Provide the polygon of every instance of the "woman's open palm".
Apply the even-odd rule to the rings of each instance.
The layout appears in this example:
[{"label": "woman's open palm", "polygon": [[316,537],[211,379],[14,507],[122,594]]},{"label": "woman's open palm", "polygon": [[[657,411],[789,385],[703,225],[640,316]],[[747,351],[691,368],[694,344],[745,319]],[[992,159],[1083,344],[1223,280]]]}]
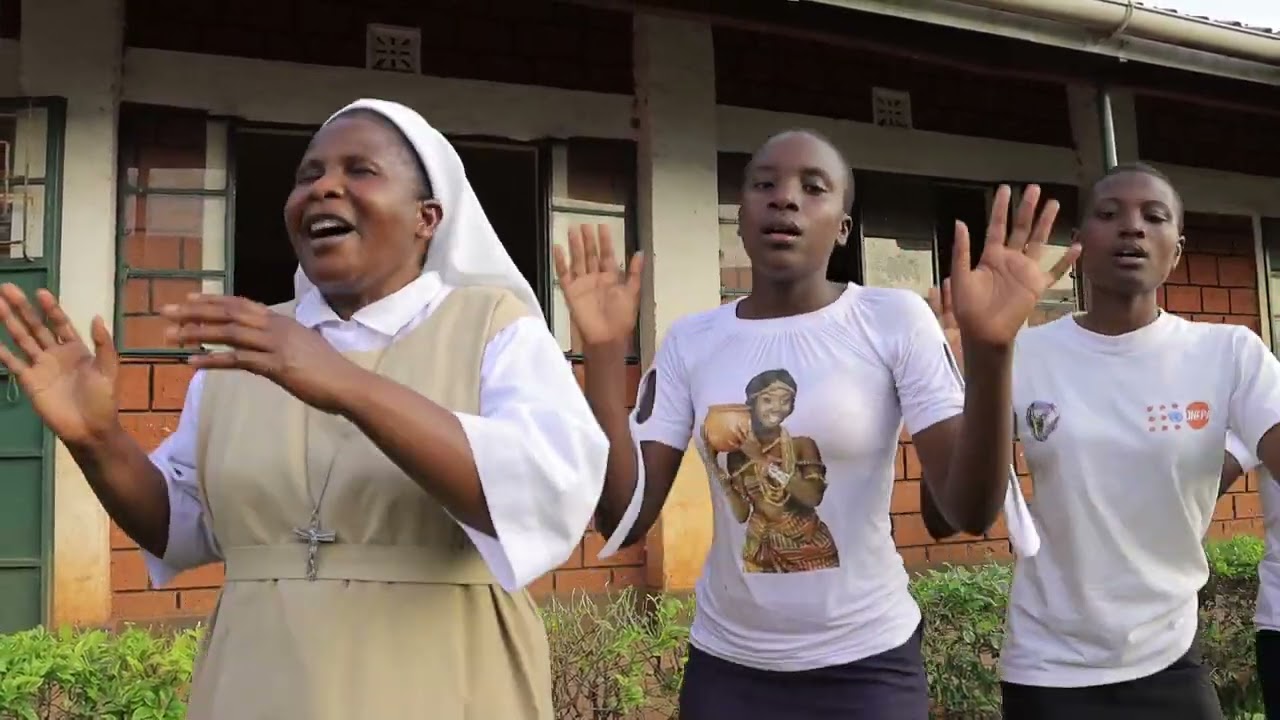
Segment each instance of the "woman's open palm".
[{"label": "woman's open palm", "polygon": [[1010,230],[1008,223],[1011,189],[1003,184],[997,191],[992,205],[983,252],[976,267],[971,267],[968,228],[957,221],[952,261],[951,286],[956,321],[966,341],[998,346],[1010,345],[1044,294],[1072,265],[1080,254],[1080,245],[1074,244],[1047,272],[1041,268],[1041,259],[1058,211],[1058,203],[1052,199],[1037,213],[1041,189],[1035,185],[1027,185]]},{"label": "woman's open palm", "polygon": [[30,400],[36,412],[54,433],[66,443],[75,444],[106,436],[118,423],[115,385],[119,364],[110,333],[101,317],[95,317],[91,327],[94,352],[90,351],[53,295],[47,290],[37,291],[36,298],[43,312],[43,319],[21,289],[10,283],[0,287],[0,319],[18,352],[0,343],[0,362],[15,376],[19,386]]},{"label": "woman's open palm", "polygon": [[567,304],[572,322],[583,342],[589,345],[599,345],[624,341],[630,337],[636,326],[640,295],[643,258],[638,253],[625,271],[620,270],[615,256],[610,232],[607,226],[601,225],[597,229],[585,224],[569,230],[568,251],[559,246],[552,248],[561,290]]}]

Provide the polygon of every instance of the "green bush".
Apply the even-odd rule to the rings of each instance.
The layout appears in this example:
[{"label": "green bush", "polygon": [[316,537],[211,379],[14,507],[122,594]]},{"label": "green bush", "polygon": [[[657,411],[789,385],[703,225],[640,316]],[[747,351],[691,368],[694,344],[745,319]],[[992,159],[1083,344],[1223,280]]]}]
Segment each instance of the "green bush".
[{"label": "green bush", "polygon": [[[201,631],[156,634],[136,628],[113,634],[100,630],[50,633],[42,629],[0,637],[0,720],[162,720],[183,718],[185,692]],[[671,596],[645,596],[629,589],[600,602],[584,597],[552,602],[543,611],[551,647],[557,720],[623,720],[629,718],[676,718],[675,702],[682,675],[692,601]],[[925,572],[913,581],[912,590],[926,619],[925,653],[936,717],[975,720],[999,717],[999,686],[996,672],[1011,568],[991,563],[972,567],[947,567]],[[1202,650],[1228,718],[1232,720],[1261,720],[1261,691],[1254,671],[1252,615],[1263,542],[1251,536],[1208,545],[1211,578],[1201,594]]]}]

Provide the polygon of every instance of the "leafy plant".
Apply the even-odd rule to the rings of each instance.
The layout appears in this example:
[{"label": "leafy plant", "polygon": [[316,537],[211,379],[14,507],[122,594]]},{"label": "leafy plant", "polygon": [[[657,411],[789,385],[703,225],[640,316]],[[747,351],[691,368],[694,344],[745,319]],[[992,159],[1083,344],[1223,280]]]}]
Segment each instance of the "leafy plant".
[{"label": "leafy plant", "polygon": [[566,604],[554,599],[543,612],[551,648],[554,703],[559,720],[616,720],[634,717],[642,711],[674,718],[675,702],[682,679],[692,601],[669,596],[642,596],[630,587],[602,602],[583,595],[576,595]]},{"label": "leafy plant", "polygon": [[[185,716],[185,696],[202,629],[163,634],[132,627],[116,634],[102,630],[37,630],[0,637],[0,720],[178,720]],[[682,681],[693,601],[672,595],[649,595],[629,589],[602,599],[576,595],[566,600],[554,600],[542,610],[551,650],[554,704],[560,720],[676,719],[679,686]],[[980,720],[999,717],[998,661],[1012,570],[1008,565],[990,563],[967,567],[941,567],[914,578],[911,589],[925,616],[925,663],[930,679],[935,717]],[[1201,649],[1228,719],[1262,720],[1261,692],[1254,667],[1253,611],[1263,542],[1250,536],[1208,544],[1206,553],[1212,576],[1201,593]]]},{"label": "leafy plant", "polygon": [[75,632],[65,628],[54,634],[42,629],[0,637],[0,718],[7,720],[180,720],[186,715],[184,697],[198,645],[198,631],[189,631],[160,637],[136,628],[115,634],[102,630]]}]

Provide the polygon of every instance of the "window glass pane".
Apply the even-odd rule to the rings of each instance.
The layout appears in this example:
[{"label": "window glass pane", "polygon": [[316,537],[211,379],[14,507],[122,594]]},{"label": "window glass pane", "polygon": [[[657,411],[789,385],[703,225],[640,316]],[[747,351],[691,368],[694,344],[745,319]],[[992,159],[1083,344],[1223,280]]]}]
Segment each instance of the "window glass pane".
[{"label": "window glass pane", "polygon": [[45,190],[44,185],[18,185],[10,187],[5,196],[6,207],[4,211],[7,216],[0,220],[0,239],[6,244],[0,245],[0,252],[3,256],[16,259],[42,257],[44,248]]},{"label": "window glass pane", "polygon": [[751,289],[751,263],[738,232],[738,204],[719,206],[719,248],[721,297],[723,302],[727,302],[749,293]]},{"label": "window glass pane", "polygon": [[[1050,199],[1059,201],[1060,208],[1050,239],[1041,256],[1041,265],[1046,271],[1052,268],[1068,250],[1073,238],[1079,215],[1078,190],[1074,186],[1052,185],[1042,185],[1042,205]],[[1080,298],[1080,284],[1070,269],[1054,284],[1048,288],[1028,322],[1028,326],[1035,326],[1066,315],[1081,309]],[[1016,207],[1021,197],[1021,188],[1015,190],[1010,207]]]},{"label": "window glass pane", "polygon": [[926,179],[867,172],[858,176],[863,243],[864,280],[867,285],[911,289],[923,293],[935,285],[934,254],[934,223],[929,183]]},{"label": "window glass pane", "polygon": [[1261,218],[1262,237],[1266,263],[1266,282],[1267,304],[1270,314],[1272,349],[1276,352],[1280,347],[1280,218]]},{"label": "window glass pane", "polygon": [[48,136],[48,110],[43,108],[33,108],[20,110],[0,117],[6,119],[12,128],[12,149],[10,161],[10,168],[13,176],[31,179],[44,179],[46,172],[46,167]]},{"label": "window glass pane", "polygon": [[[192,292],[223,292],[226,266],[227,200],[224,195],[203,195],[199,192],[222,192],[227,182],[227,122],[184,113],[133,107],[121,109],[120,149],[128,183],[119,188],[123,196],[119,221],[122,231],[121,260],[127,274],[121,281],[119,301],[122,322],[116,333],[118,346],[126,350],[180,349],[163,338],[167,323],[157,314],[164,305],[179,302]],[[194,272],[219,272],[214,278],[202,278]]]},{"label": "window glass pane", "polygon": [[[554,203],[551,239],[552,245],[562,247],[567,253],[569,229],[581,225],[604,225],[609,228],[615,257],[620,271],[628,259],[626,236],[626,208],[620,205],[597,203],[576,200],[556,199]],[[574,330],[553,263],[551,271],[551,316],[553,332],[564,352],[582,352],[582,344]],[[634,352],[634,339],[628,352]]]},{"label": "window glass pane", "polygon": [[44,228],[45,192],[42,184],[45,168],[47,145],[47,110],[40,108],[19,110],[0,114],[0,256],[11,258],[36,258],[42,256],[44,248]]},{"label": "window glass pane", "polygon": [[225,120],[210,120],[200,115],[141,108],[127,108],[121,112],[121,153],[126,165],[125,178],[130,187],[152,190],[221,191],[227,187],[227,143],[228,125]]}]

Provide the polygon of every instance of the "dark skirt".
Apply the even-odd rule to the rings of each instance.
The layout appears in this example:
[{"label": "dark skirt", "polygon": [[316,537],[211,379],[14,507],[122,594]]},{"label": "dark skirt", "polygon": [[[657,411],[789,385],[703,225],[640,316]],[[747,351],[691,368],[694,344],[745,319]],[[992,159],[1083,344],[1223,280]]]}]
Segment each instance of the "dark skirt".
[{"label": "dark skirt", "polygon": [[1257,668],[1268,720],[1276,719],[1280,720],[1280,633],[1268,630],[1259,630],[1256,637],[1256,650]]},{"label": "dark skirt", "polygon": [[1073,688],[1053,688],[1002,683],[1004,720],[1224,720],[1219,702],[1207,669],[1202,663],[1197,648],[1193,647],[1188,653],[1167,668],[1150,676],[1125,682],[1096,686]]},{"label": "dark skirt", "polygon": [[843,665],[796,672],[769,671],[750,668],[727,661],[690,647],[680,698],[680,720],[929,720],[928,689],[921,650],[922,629],[918,628],[911,638],[901,646],[881,654]]}]

